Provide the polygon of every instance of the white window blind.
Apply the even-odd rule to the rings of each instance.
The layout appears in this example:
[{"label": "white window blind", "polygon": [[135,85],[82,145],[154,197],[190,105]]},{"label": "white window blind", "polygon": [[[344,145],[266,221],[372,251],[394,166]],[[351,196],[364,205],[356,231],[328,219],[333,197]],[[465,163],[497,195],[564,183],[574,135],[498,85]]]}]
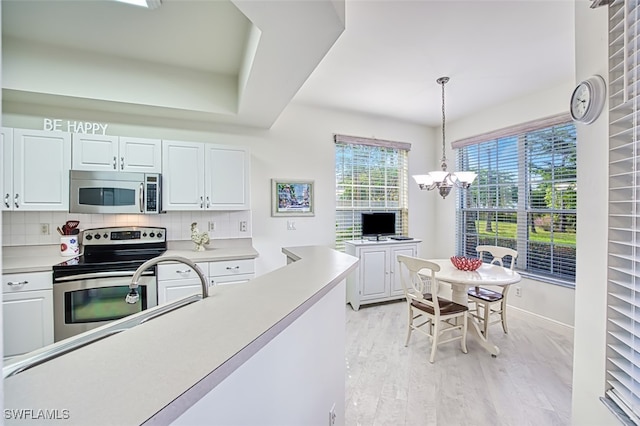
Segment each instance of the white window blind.
[{"label": "white window blind", "polygon": [[562,114],[490,133],[466,140],[455,142],[459,170],[473,170],[479,175],[469,190],[458,192],[457,224],[458,228],[457,251],[459,255],[476,256],[476,246],[485,244],[509,247],[518,250],[517,269],[542,280],[574,286],[575,280],[576,233],[576,142],[575,127],[566,114]]},{"label": "white window blind", "polygon": [[609,90],[610,97],[609,156],[609,183],[607,309],[606,394],[605,402],[610,406],[612,401],[625,415],[621,417],[640,425],[640,244],[640,179],[639,170],[640,146],[638,138],[638,85],[639,23],[639,10],[638,0],[616,0],[609,5]]},{"label": "white window blind", "polygon": [[411,144],[341,135],[335,135],[336,212],[336,249],[344,251],[344,241],[361,238],[361,212],[396,212],[396,235],[408,235],[408,205],[407,201],[408,185],[408,152]]}]

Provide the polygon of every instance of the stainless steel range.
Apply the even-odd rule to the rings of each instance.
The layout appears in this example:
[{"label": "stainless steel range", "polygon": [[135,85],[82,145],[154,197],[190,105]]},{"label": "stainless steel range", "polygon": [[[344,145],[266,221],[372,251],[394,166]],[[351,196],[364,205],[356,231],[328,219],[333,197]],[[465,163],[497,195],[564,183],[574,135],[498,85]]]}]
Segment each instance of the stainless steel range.
[{"label": "stainless steel range", "polygon": [[157,268],[154,266],[144,271],[138,290],[140,298],[136,304],[125,303],[125,299],[129,291],[129,284],[136,269],[146,261],[162,254],[167,248],[165,228],[151,227],[108,227],[83,230],[83,255],[66,261],[53,267],[54,331],[54,338],[56,342],[157,305]]}]

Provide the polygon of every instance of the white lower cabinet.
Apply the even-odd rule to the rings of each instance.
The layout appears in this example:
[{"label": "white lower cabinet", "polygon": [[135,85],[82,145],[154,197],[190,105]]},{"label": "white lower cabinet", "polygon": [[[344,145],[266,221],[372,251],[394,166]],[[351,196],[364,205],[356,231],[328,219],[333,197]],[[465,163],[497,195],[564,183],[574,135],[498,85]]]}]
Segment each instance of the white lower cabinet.
[{"label": "white lower cabinet", "polygon": [[234,260],[211,262],[209,264],[209,277],[211,285],[235,284],[249,281],[255,276],[254,261],[253,259],[241,259],[239,260]]},{"label": "white lower cabinet", "polygon": [[404,294],[398,270],[397,255],[417,256],[417,246],[420,241],[415,239],[402,241],[388,240],[378,242],[361,240],[345,242],[345,252],[359,258],[360,262],[356,271],[347,277],[347,301],[354,310],[358,310],[361,304],[372,303],[402,298]]},{"label": "white lower cabinet", "polygon": [[[197,273],[189,266],[179,263],[168,263],[158,265],[158,305],[169,302],[194,294],[202,294],[202,285]],[[207,278],[208,276],[208,262],[198,262],[196,264]]]},{"label": "white lower cabinet", "polygon": [[53,307],[52,274],[48,272],[40,272],[36,273],[10,274],[3,275],[3,357],[9,357],[23,354],[41,348],[54,342]]},{"label": "white lower cabinet", "polygon": [[[186,265],[177,264],[164,264],[158,265],[158,304],[166,303],[194,294],[201,294],[201,282],[196,272]],[[210,262],[198,262],[196,264],[207,278],[209,287],[226,284],[235,284],[248,281],[254,277],[254,259],[242,259],[240,260],[233,260]]]}]

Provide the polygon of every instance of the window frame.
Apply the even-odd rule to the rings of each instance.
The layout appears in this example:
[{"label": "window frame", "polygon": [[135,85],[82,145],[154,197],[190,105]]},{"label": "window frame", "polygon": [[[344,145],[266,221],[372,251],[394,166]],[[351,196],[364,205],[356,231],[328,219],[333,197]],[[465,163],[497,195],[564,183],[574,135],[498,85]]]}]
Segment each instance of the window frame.
[{"label": "window frame", "polygon": [[[563,242],[557,227],[564,231],[567,224],[576,224],[576,184],[577,165],[575,158],[577,151],[575,125],[568,114],[564,113],[453,142],[458,169],[476,171],[479,177],[467,191],[458,191],[456,210],[456,251],[457,255],[476,256],[475,246],[481,244],[499,245],[516,249],[519,255],[515,266],[521,275],[540,281],[575,289],[576,244],[575,237]],[[551,173],[546,180],[531,178],[542,173],[531,167],[532,158],[543,158],[531,155],[536,146],[551,141],[553,151],[544,153],[554,159],[555,152],[560,152],[563,159],[573,158],[573,167],[565,167],[565,175],[555,176],[554,168],[550,167]],[[543,218],[549,233],[549,241],[536,242],[531,236],[529,230],[531,223],[537,217],[540,222]],[[479,221],[485,215],[485,223],[491,214],[495,215],[491,222],[497,226],[494,236],[478,230],[476,224],[470,233],[469,220]],[[536,193],[546,188],[549,205],[544,208],[533,205],[532,188],[536,188]],[[497,225],[515,223],[515,235],[507,237],[498,234]],[[545,255],[534,252],[536,246],[549,254],[559,253],[546,270],[540,266],[545,264]],[[495,207],[477,204],[483,193],[487,197],[495,195]],[[505,155],[506,159],[500,160],[500,152],[510,143],[515,144],[515,154]],[[486,150],[484,156],[488,158],[495,155],[495,164],[489,165],[489,160],[480,161],[482,149]],[[510,174],[506,172],[500,177],[501,165],[504,170],[511,170],[511,182],[499,182]],[[554,135],[561,130],[571,137],[568,145],[565,139]],[[546,132],[553,132],[550,139],[540,137]],[[554,232],[560,237],[558,242],[554,241]],[[560,208],[556,205],[557,200],[561,200]],[[565,198],[569,207],[564,207]],[[492,179],[491,172],[496,172]]]},{"label": "window frame", "polygon": [[[361,239],[361,220],[360,213],[369,212],[396,212],[396,235],[408,235],[408,154],[412,145],[408,143],[335,134],[334,139],[335,145],[334,156],[335,162],[336,214],[335,249],[344,252],[344,241]],[[382,185],[371,181],[371,174],[366,182],[359,181],[357,184],[353,179],[350,185],[339,181],[339,149],[348,149],[356,146],[361,149],[375,151],[383,155],[385,164],[390,161],[396,161],[398,165],[395,169],[397,185],[389,183],[387,171],[394,168],[385,167],[385,179]],[[378,201],[372,200],[371,195],[378,192],[370,190],[373,188],[384,188],[385,192],[392,188],[397,189],[397,206],[389,204],[388,196],[384,196],[384,205],[380,205]],[[345,188],[352,188],[351,194],[356,194],[355,189],[366,189],[367,198],[356,200],[352,197],[350,206],[342,205],[345,200],[340,198]],[[366,168],[372,166],[369,160],[366,165],[360,163],[361,167]],[[350,211],[351,218],[345,220]],[[364,204],[356,205],[356,201]]]}]

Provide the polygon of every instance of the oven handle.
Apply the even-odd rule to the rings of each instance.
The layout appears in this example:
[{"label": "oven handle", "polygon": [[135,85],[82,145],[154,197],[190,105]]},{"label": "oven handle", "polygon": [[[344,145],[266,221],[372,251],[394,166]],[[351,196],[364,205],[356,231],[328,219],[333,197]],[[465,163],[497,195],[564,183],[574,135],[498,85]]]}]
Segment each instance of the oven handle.
[{"label": "oven handle", "polygon": [[[133,277],[136,271],[106,271],[104,272],[100,272],[83,274],[71,275],[73,276],[59,277],[54,279],[54,282],[62,282],[80,280],[85,279],[89,279],[125,277]],[[155,271],[146,271],[141,274],[145,276],[155,275]]]}]

